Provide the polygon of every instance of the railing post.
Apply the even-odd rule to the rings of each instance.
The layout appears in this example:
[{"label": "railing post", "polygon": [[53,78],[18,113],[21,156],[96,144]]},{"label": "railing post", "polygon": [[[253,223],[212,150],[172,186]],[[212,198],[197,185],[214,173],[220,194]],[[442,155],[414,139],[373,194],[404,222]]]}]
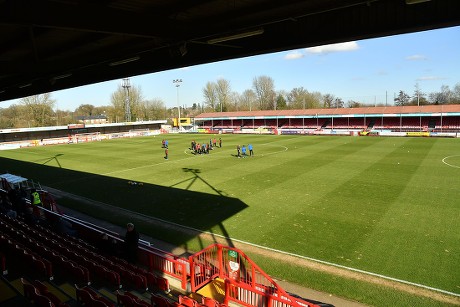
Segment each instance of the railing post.
[{"label": "railing post", "polygon": [[219,278],[224,278],[224,271],[225,267],[223,263],[223,249],[222,245],[218,244],[217,245],[218,250],[218,254],[219,272]]},{"label": "railing post", "polygon": [[195,268],[193,255],[189,257],[190,273],[191,291],[194,292],[195,292]]},{"label": "railing post", "polygon": [[182,289],[185,290],[186,290],[187,278],[187,269],[185,263],[180,263],[180,264],[182,267]]}]

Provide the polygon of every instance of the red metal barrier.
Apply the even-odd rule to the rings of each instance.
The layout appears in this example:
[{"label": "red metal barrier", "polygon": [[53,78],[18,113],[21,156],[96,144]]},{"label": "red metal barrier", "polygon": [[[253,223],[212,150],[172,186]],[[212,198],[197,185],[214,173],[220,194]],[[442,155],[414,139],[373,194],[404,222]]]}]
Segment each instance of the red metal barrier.
[{"label": "red metal barrier", "polygon": [[[173,277],[181,281],[181,289],[195,292],[210,282],[217,278],[225,280],[225,302],[226,306],[230,301],[249,307],[255,306],[260,307],[320,307],[313,303],[292,296],[286,292],[267,274],[262,270],[246,255],[239,249],[218,244],[213,244],[186,259],[178,257],[172,254],[155,249],[149,246],[139,247],[139,263],[148,267],[150,272],[160,272],[165,276]],[[98,237],[102,231],[72,218],[70,222],[82,233]],[[68,216],[62,216],[44,209],[50,215],[57,215],[64,218]],[[190,279],[190,289],[187,283]]]},{"label": "red metal barrier", "polygon": [[319,305],[297,298],[295,298],[287,294],[280,295],[280,293],[273,292],[263,286],[252,287],[245,283],[234,281],[235,280],[225,279],[225,297],[224,304],[227,305],[231,302],[250,307],[256,306],[261,307],[320,307]]}]

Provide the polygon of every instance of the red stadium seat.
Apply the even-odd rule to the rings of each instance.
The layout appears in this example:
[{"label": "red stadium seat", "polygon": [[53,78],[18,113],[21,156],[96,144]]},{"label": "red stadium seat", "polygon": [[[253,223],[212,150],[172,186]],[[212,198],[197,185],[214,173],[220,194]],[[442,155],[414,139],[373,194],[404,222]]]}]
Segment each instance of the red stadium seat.
[{"label": "red stadium seat", "polygon": [[187,296],[183,295],[179,295],[179,303],[184,306],[191,307],[196,307],[198,306],[198,302],[191,298]]},{"label": "red stadium seat", "polygon": [[151,304],[157,307],[170,307],[170,303],[169,302],[166,298],[163,297],[152,293],[151,298]]},{"label": "red stadium seat", "polygon": [[38,294],[35,299],[34,302],[35,302],[35,306],[40,307],[53,307],[58,306],[60,305],[55,305],[49,298],[43,295],[39,294]]},{"label": "red stadium seat", "polygon": [[202,300],[202,304],[208,307],[219,307],[220,305],[220,303],[212,298],[207,297],[203,297]]}]

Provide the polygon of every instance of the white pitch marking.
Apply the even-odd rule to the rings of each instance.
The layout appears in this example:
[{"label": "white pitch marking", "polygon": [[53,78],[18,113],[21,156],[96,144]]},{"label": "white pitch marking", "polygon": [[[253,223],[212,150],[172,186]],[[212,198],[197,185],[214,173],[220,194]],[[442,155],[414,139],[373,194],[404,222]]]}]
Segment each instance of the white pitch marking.
[{"label": "white pitch marking", "polygon": [[448,166],[455,168],[460,168],[460,166],[456,165],[448,164],[450,163],[446,162],[446,160],[453,157],[457,157],[460,156],[460,155],[451,155],[453,156],[448,156],[443,158],[442,161],[442,162]]}]

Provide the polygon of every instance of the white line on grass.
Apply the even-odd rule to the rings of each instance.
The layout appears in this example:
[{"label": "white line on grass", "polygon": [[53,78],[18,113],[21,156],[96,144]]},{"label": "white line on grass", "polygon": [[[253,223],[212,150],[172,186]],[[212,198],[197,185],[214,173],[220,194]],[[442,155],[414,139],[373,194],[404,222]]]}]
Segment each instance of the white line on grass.
[{"label": "white line on grass", "polygon": [[442,162],[448,166],[455,168],[460,168],[460,166],[450,164],[446,162],[446,160],[453,157],[457,157],[460,156],[460,155],[451,155],[453,156],[448,156],[443,158],[442,161]]},{"label": "white line on grass", "polygon": [[187,156],[186,158],[170,160],[148,165],[140,166],[132,168],[120,170],[115,171],[101,174],[102,175],[109,175],[113,174],[118,173],[135,170],[161,165],[167,163],[172,163],[184,160],[194,158],[190,156]]},{"label": "white line on grass", "polygon": [[[287,151],[288,149],[288,147],[281,145],[274,145],[270,143],[265,143],[267,144],[259,144],[262,146],[266,146],[281,147],[285,149],[279,151],[267,153],[268,154],[262,154],[258,156],[266,156],[275,154]],[[221,154],[226,153],[234,150],[227,150],[223,151],[213,152],[211,156],[213,156],[217,154]],[[196,156],[196,155],[191,153],[189,149],[185,149],[184,152],[185,155],[190,156]]]},{"label": "white line on grass", "polygon": [[266,156],[276,154],[283,152],[286,152],[288,149],[288,147],[280,145],[274,145],[269,143],[267,144],[261,144],[261,146],[268,146],[281,147],[285,149],[283,150],[272,152],[265,154],[261,154],[261,156]]},{"label": "white line on grass", "polygon": [[460,294],[433,287],[387,276],[346,266],[313,258],[279,250],[267,247],[241,240],[229,237],[224,236],[206,231],[200,230],[195,228],[182,225],[172,222],[153,217],[136,212],[131,211],[126,209],[121,209],[123,210],[160,221],[160,222],[172,225],[191,230],[197,232],[219,237],[228,240],[239,242],[244,244],[271,251],[283,254],[300,258],[319,263],[343,269],[367,275],[376,277],[409,285],[430,290],[432,291],[450,295],[457,297],[460,297]]}]

